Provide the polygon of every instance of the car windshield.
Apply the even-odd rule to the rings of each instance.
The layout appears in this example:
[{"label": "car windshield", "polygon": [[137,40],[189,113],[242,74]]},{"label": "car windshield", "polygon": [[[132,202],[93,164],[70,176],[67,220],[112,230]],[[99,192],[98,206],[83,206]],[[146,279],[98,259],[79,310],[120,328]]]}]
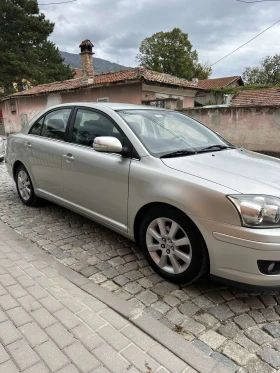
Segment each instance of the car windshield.
[{"label": "car windshield", "polygon": [[170,154],[175,155],[187,155],[205,151],[216,151],[228,148],[233,146],[217,134],[205,126],[185,115],[176,112],[164,110],[149,110],[142,109],[138,110],[122,110],[117,112],[127,123],[150,153],[155,156],[160,157]]}]

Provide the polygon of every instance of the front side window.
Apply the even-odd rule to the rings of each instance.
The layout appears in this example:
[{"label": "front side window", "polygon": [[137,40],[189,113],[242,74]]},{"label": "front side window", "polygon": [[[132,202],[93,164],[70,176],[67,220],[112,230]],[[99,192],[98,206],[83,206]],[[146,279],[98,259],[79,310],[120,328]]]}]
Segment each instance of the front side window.
[{"label": "front side window", "polygon": [[42,127],[41,136],[59,140],[64,140],[64,137],[67,124],[68,121],[71,113],[71,109],[69,108],[64,108],[66,109],[61,109],[53,111],[47,114],[44,118],[43,126]]},{"label": "front side window", "polygon": [[121,133],[120,133],[111,120],[101,113],[90,110],[84,109],[78,109],[75,120],[74,125],[72,137],[72,142],[78,144],[86,146],[92,146],[93,142],[96,137],[103,136],[112,136],[118,138],[122,143],[123,137]]},{"label": "front side window", "polygon": [[184,150],[196,152],[211,146],[229,146],[229,143],[214,132],[193,119],[182,114],[170,111],[140,109],[142,110],[122,110],[117,112],[127,123],[150,153],[156,156],[161,156],[167,153]]}]

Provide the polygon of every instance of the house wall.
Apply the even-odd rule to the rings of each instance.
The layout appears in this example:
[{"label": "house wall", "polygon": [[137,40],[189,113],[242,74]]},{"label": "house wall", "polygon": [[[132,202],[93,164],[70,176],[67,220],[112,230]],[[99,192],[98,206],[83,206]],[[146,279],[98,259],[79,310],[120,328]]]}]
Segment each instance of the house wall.
[{"label": "house wall", "polygon": [[16,99],[16,114],[11,114],[10,100],[3,101],[3,116],[5,131],[7,134],[20,131],[24,123],[34,117],[38,113],[42,110],[46,108],[48,103],[47,96],[35,96],[31,97],[24,97]]},{"label": "house wall", "polygon": [[238,146],[246,148],[250,150],[275,152],[280,154],[280,107],[249,107],[229,108],[200,108],[189,110],[183,110],[182,112],[199,121],[220,134],[222,136],[230,142]]},{"label": "house wall", "polygon": [[[176,104],[173,109],[180,108],[193,108],[194,104],[195,96],[198,90],[192,89],[172,88],[156,86],[145,84],[143,84],[142,89],[142,101],[154,100],[159,99],[177,99],[178,101],[174,101]],[[182,107],[178,107],[179,104]]]},{"label": "house wall", "polygon": [[128,84],[124,85],[118,85],[101,87],[88,90],[69,92],[61,93],[62,103],[75,102],[97,102],[97,99],[104,98],[109,98],[109,102],[129,103],[136,104],[141,104],[142,97],[141,84]]}]

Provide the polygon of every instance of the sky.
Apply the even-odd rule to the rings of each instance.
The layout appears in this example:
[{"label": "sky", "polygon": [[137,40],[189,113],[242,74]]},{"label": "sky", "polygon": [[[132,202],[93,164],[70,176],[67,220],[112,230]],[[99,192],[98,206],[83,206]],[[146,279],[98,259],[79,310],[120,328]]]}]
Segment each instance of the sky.
[{"label": "sky", "polygon": [[[200,62],[212,64],[252,38],[259,33],[280,19],[280,1],[267,1],[248,4],[233,0],[78,0],[74,2],[56,5],[40,5],[40,11],[44,13],[48,19],[55,23],[55,28],[50,38],[58,47],[62,51],[74,53],[79,53],[79,43],[85,39],[90,39],[94,45],[95,57],[101,58],[127,66],[139,66],[135,58],[139,51],[141,41],[156,32],[163,31],[170,31],[176,26],[189,35],[189,39],[198,53]],[[213,66],[212,78],[242,74],[246,66],[257,66],[265,56],[279,53],[280,21],[278,24],[256,39],[232,55]],[[38,4],[44,4],[66,0],[39,0]]]}]

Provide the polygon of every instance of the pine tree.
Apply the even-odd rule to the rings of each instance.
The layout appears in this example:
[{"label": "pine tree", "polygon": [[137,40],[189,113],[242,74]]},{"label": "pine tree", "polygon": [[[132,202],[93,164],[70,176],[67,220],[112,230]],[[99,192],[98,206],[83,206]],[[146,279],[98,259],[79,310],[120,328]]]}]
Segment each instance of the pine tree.
[{"label": "pine tree", "polygon": [[6,95],[13,90],[13,83],[17,83],[17,90],[23,90],[23,81],[27,81],[34,85],[62,80],[71,79],[73,75],[71,68],[63,63],[64,59],[60,56],[59,52],[54,43],[48,40],[48,38],[54,30],[54,24],[47,20],[43,13],[39,13],[39,9],[37,0],[0,0],[0,86],[4,87]]}]

